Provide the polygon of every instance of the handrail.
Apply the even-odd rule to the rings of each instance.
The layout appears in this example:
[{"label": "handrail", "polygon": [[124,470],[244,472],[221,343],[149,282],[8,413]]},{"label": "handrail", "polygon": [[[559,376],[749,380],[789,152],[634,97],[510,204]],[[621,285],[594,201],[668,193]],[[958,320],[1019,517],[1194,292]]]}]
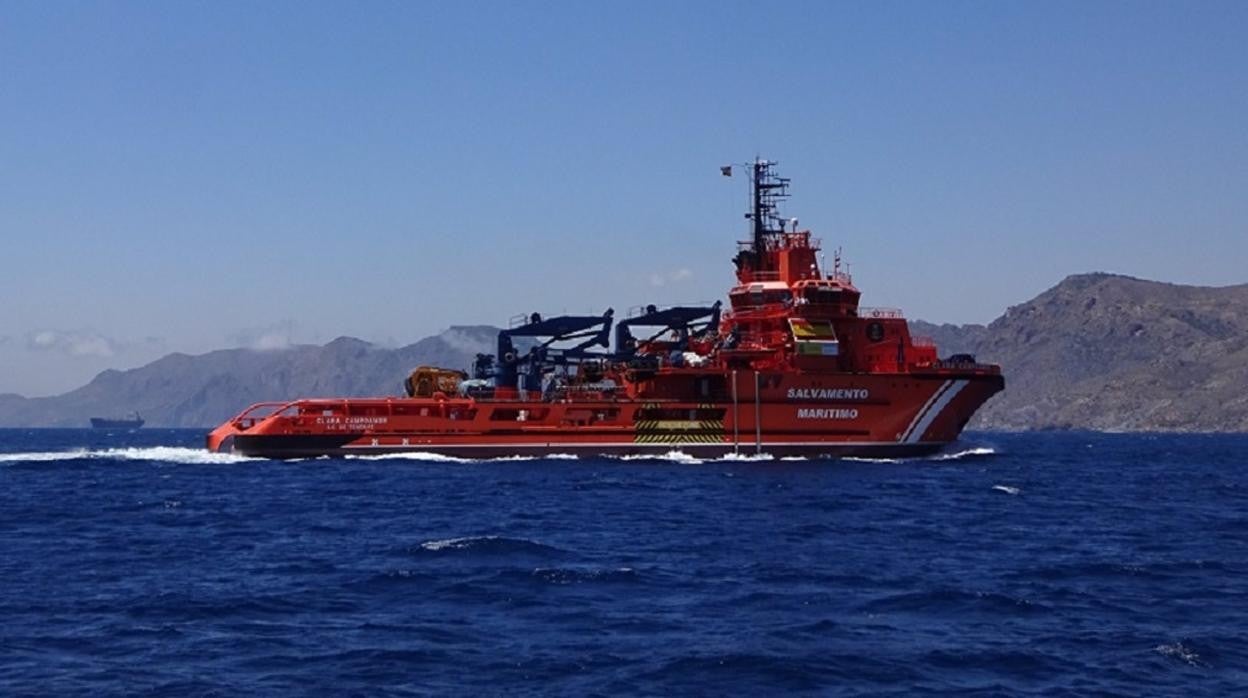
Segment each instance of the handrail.
[{"label": "handrail", "polygon": [[749,271],[748,273],[749,281],[743,283],[771,281],[781,281],[780,273],[776,271]]},{"label": "handrail", "polygon": [[255,403],[234,417],[231,421],[239,420],[246,417],[256,410],[267,407],[274,407],[278,408],[265,415],[266,417],[279,412],[290,406],[291,406],[301,401],[283,401],[281,402],[275,401]]},{"label": "handrail", "polygon": [[793,303],[769,303],[757,305],[751,305],[727,311],[723,315],[724,319],[747,317],[754,314],[766,314],[773,313],[777,311],[785,311],[793,309]]},{"label": "handrail", "polygon": [[879,307],[861,307],[857,310],[859,318],[882,319],[904,319],[905,317],[901,309],[897,308]]}]

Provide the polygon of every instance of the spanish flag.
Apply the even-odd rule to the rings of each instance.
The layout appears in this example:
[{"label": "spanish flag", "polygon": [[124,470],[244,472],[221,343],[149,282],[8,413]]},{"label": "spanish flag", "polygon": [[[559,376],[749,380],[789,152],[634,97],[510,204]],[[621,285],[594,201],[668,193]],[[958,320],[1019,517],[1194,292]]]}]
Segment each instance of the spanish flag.
[{"label": "spanish flag", "polygon": [[813,321],[800,318],[789,318],[789,322],[794,338],[800,340],[835,341],[836,336],[830,321]]}]

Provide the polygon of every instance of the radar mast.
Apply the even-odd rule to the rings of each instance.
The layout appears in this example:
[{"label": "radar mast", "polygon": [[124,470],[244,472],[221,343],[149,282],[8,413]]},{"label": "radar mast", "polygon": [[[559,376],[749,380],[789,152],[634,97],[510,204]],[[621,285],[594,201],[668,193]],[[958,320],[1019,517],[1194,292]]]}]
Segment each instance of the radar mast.
[{"label": "radar mast", "polygon": [[754,162],[747,165],[751,172],[751,211],[744,215],[751,223],[751,241],[743,242],[734,261],[739,271],[774,271],[772,261],[766,253],[778,248],[778,239],[785,233],[785,220],[780,216],[778,208],[780,201],[789,197],[788,187],[791,179],[778,176],[774,170],[778,162],[756,158]]}]

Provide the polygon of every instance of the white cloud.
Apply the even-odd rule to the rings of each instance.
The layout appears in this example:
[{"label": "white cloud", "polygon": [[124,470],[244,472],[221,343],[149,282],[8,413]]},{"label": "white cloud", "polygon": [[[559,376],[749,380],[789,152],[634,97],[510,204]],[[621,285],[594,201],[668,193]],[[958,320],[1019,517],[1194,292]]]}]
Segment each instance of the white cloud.
[{"label": "white cloud", "polygon": [[76,357],[113,357],[119,350],[118,342],[93,330],[60,330],[46,329],[27,334],[27,348],[33,351],[50,351]]},{"label": "white cloud", "polygon": [[291,340],[289,334],[278,331],[271,331],[261,335],[254,341],[253,347],[259,350],[274,350],[288,348],[291,344]]},{"label": "white cloud", "polygon": [[671,283],[678,283],[690,280],[694,275],[691,269],[682,267],[668,272],[660,272],[652,273],[649,278],[651,285],[655,287],[661,287]]},{"label": "white cloud", "polygon": [[228,339],[231,344],[260,351],[270,351],[286,349],[294,345],[294,338],[295,330],[293,322],[287,321],[263,327],[246,328],[230,335]]},{"label": "white cloud", "polygon": [[32,331],[7,336],[9,340],[0,342],[0,393],[15,392],[29,397],[55,395],[83,385],[102,370],[110,368],[124,370],[140,366],[158,358],[169,351],[166,339],[153,336],[134,338],[109,336],[89,328],[38,328]]}]

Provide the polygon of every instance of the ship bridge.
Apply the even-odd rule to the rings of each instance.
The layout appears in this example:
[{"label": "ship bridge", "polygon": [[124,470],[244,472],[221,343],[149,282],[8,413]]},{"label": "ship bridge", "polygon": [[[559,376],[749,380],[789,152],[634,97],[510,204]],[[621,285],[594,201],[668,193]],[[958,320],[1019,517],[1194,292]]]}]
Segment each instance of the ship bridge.
[{"label": "ship bridge", "polygon": [[866,317],[859,306],[861,294],[849,274],[842,271],[839,253],[834,256],[832,272],[824,274],[819,263],[820,241],[807,230],[798,229],[798,219],[785,219],[778,213],[779,202],[788,197],[789,179],[776,176],[774,162],[759,159],[748,166],[752,173],[752,210],[745,215],[751,224],[751,239],[740,242],[735,260],[738,284],[729,291],[731,310],[724,317],[721,333],[725,338],[723,348],[728,365],[779,370],[902,372],[933,366],[937,360],[935,346],[911,337],[906,319],[899,313],[885,315],[875,312]]}]

